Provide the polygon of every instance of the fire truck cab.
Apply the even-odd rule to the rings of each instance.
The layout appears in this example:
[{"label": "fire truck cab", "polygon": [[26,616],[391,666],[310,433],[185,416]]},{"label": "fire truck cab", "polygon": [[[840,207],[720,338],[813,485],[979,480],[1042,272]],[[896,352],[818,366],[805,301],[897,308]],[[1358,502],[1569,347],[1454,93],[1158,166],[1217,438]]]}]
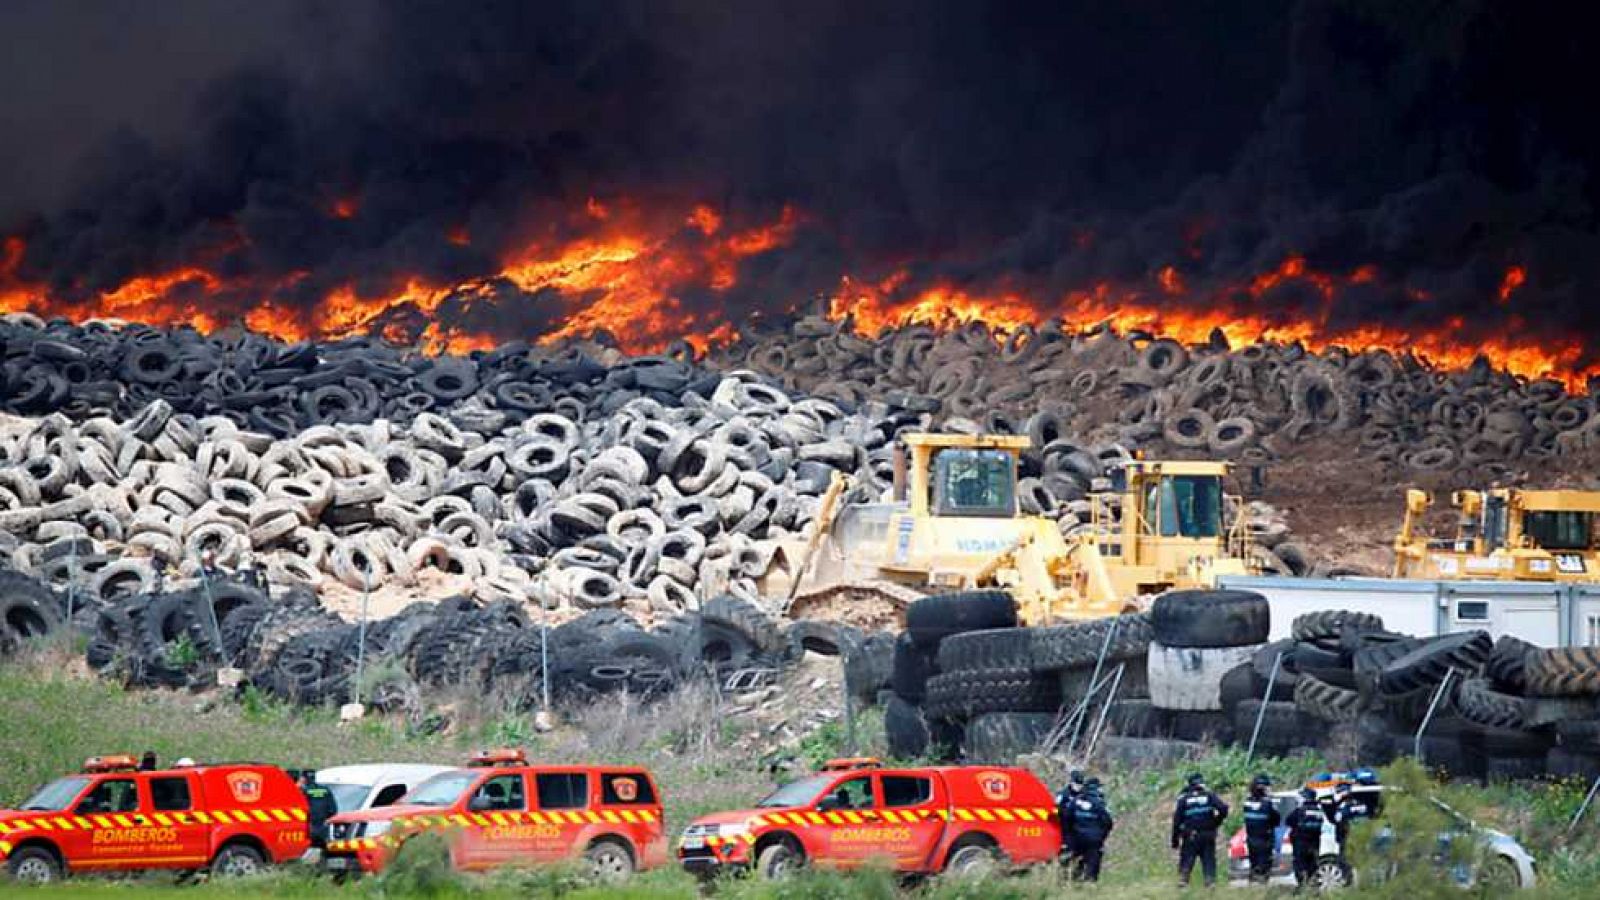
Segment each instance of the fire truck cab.
[{"label": "fire truck cab", "polygon": [[66,873],[209,869],[215,875],[245,875],[301,857],[308,847],[307,806],[303,796],[286,772],[276,767],[254,764],[201,765],[142,772],[132,756],[92,757],[78,774],[57,779],[38,790],[20,809],[0,811],[0,858],[16,881],[39,884],[57,881]]},{"label": "fire truck cab", "polygon": [[826,763],[818,773],[783,786],[750,809],[720,813],[696,819],[683,833],[678,853],[681,864],[691,872],[705,877],[730,869],[754,869],[761,877],[776,878],[805,865],[850,868],[881,861],[904,873],[975,872],[1001,867],[1021,867],[1054,861],[1060,849],[1060,830],[1052,795],[1033,773],[1021,768],[972,766],[886,769],[872,760],[850,759]]},{"label": "fire truck cab", "polygon": [[330,822],[330,836],[323,865],[337,874],[377,873],[386,867],[407,840],[425,832],[443,836],[454,868],[466,871],[582,859],[596,876],[609,880],[665,864],[668,858],[661,795],[650,773],[642,768],[615,766],[564,766],[529,764],[522,750],[481,751],[463,768],[449,770],[424,781],[393,806],[336,815]]}]

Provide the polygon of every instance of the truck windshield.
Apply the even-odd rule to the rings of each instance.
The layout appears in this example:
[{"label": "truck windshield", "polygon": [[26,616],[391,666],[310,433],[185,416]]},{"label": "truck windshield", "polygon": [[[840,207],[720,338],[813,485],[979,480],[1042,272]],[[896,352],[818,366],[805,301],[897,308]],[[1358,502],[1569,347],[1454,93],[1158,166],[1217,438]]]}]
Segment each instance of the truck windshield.
[{"label": "truck windshield", "polygon": [[1534,545],[1548,550],[1583,550],[1590,546],[1593,514],[1582,512],[1529,511],[1525,514],[1524,523],[1525,532]]},{"label": "truck windshield", "polygon": [[479,772],[452,772],[438,775],[417,786],[402,802],[409,804],[440,807],[453,805],[479,779]]},{"label": "truck windshield", "polygon": [[1221,479],[1216,476],[1173,476],[1162,479],[1159,516],[1161,534],[1168,537],[1207,538],[1219,537],[1222,529],[1222,502]]},{"label": "truck windshield", "polygon": [[833,776],[811,776],[788,784],[775,791],[757,804],[757,808],[781,808],[805,806],[811,804],[817,797],[833,780]]},{"label": "truck windshield", "polygon": [[56,780],[46,785],[33,795],[21,808],[26,811],[64,811],[91,780],[86,777],[69,777]]},{"label": "truck windshield", "polygon": [[368,785],[333,783],[322,784],[332,793],[336,808],[340,812],[347,812],[360,809],[372,786]]},{"label": "truck windshield", "polygon": [[935,515],[952,516],[1008,517],[1015,515],[1015,481],[1014,460],[1011,454],[1003,451],[960,449],[941,450],[934,458],[933,506]]}]

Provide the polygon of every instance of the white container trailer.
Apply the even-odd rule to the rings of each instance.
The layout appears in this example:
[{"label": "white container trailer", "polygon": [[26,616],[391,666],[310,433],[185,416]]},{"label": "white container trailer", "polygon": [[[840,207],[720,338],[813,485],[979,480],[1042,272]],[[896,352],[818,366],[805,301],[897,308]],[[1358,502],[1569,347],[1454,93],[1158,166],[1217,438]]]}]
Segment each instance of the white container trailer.
[{"label": "white container trailer", "polygon": [[1219,587],[1253,591],[1266,596],[1271,606],[1271,638],[1288,638],[1293,618],[1309,611],[1348,610],[1381,615],[1388,630],[1424,637],[1474,630],[1486,630],[1496,637],[1509,634],[1542,646],[1600,645],[1600,585],[1564,585],[1555,583],[1438,581],[1380,578],[1304,578],[1231,576],[1220,579]]}]

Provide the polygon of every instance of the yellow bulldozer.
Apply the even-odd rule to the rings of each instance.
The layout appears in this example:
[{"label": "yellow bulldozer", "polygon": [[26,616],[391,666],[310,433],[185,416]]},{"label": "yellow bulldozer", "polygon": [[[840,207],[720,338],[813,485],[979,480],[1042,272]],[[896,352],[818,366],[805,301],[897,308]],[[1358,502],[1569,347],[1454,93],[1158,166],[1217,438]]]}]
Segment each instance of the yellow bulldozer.
[{"label": "yellow bulldozer", "polygon": [[1437,539],[1419,534],[1422,520],[1433,503],[1430,494],[1416,489],[1407,490],[1405,516],[1395,540],[1394,577],[1449,580],[1487,580],[1569,582],[1600,582],[1600,548],[1593,529],[1600,510],[1600,491],[1528,490],[1506,488],[1481,491],[1454,491],[1450,502],[1458,512],[1454,537]]},{"label": "yellow bulldozer", "polygon": [[893,481],[889,494],[875,502],[844,503],[854,479],[837,474],[819,505],[808,540],[781,547],[761,586],[766,596],[787,598],[786,611],[797,618],[822,611],[846,617],[860,601],[878,599],[897,609],[928,593],[992,587],[1009,589],[1018,602],[1019,620],[1030,625],[1096,618],[1142,609],[1142,599],[1172,588],[1214,587],[1216,576],[1251,572],[1249,540],[1240,502],[1223,494],[1226,463],[1130,460],[1114,471],[1110,490],[1091,494],[1087,525],[1065,537],[1055,519],[1019,513],[1017,489],[1019,458],[1030,442],[1025,436],[907,434],[895,448]]}]

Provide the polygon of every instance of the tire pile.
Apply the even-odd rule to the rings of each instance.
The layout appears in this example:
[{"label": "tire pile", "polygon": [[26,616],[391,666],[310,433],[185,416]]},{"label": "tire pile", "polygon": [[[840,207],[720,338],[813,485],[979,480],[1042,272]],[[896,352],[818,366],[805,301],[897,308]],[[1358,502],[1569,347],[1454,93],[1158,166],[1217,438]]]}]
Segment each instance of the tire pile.
[{"label": "tire pile", "polygon": [[1386,351],[1308,353],[1301,345],[1257,344],[1233,348],[1218,334],[1206,345],[1189,346],[1140,334],[1072,333],[1057,322],[998,334],[980,323],[949,329],[910,324],[868,339],[853,333],[850,323],[813,316],[769,333],[749,333],[740,343],[715,351],[710,362],[725,368],[748,368],[782,380],[786,387],[846,403],[878,397],[944,418],[972,419],[991,431],[1023,432],[1027,418],[1040,410],[1052,416],[1060,433],[1088,443],[1118,443],[1160,452],[1189,452],[1250,462],[1265,462],[1310,439],[1343,435],[1359,445],[1365,458],[1406,470],[1477,483],[1533,459],[1590,451],[1600,444],[1600,420],[1593,395],[1569,395],[1558,380],[1528,380],[1495,370],[1482,360],[1462,371],[1445,373]]},{"label": "tire pile", "polygon": [[[182,688],[212,686],[219,665],[241,669],[246,684],[286,702],[316,706],[349,702],[357,693],[377,711],[417,716],[424,711],[423,697],[488,696],[527,710],[541,702],[546,671],[553,700],[562,702],[622,691],[646,698],[658,696],[692,677],[724,678],[740,670],[779,668],[808,651],[837,655],[839,630],[824,623],[805,623],[786,632],[754,605],[729,595],[711,599],[701,609],[645,627],[619,610],[593,610],[547,630],[532,622],[520,604],[502,601],[482,605],[466,597],[415,603],[393,616],[361,625],[342,622],[303,590],[271,600],[259,586],[228,579],[181,591],[132,596],[101,612],[85,658],[92,669],[135,686]],[[358,660],[366,675],[356,684]]]}]

